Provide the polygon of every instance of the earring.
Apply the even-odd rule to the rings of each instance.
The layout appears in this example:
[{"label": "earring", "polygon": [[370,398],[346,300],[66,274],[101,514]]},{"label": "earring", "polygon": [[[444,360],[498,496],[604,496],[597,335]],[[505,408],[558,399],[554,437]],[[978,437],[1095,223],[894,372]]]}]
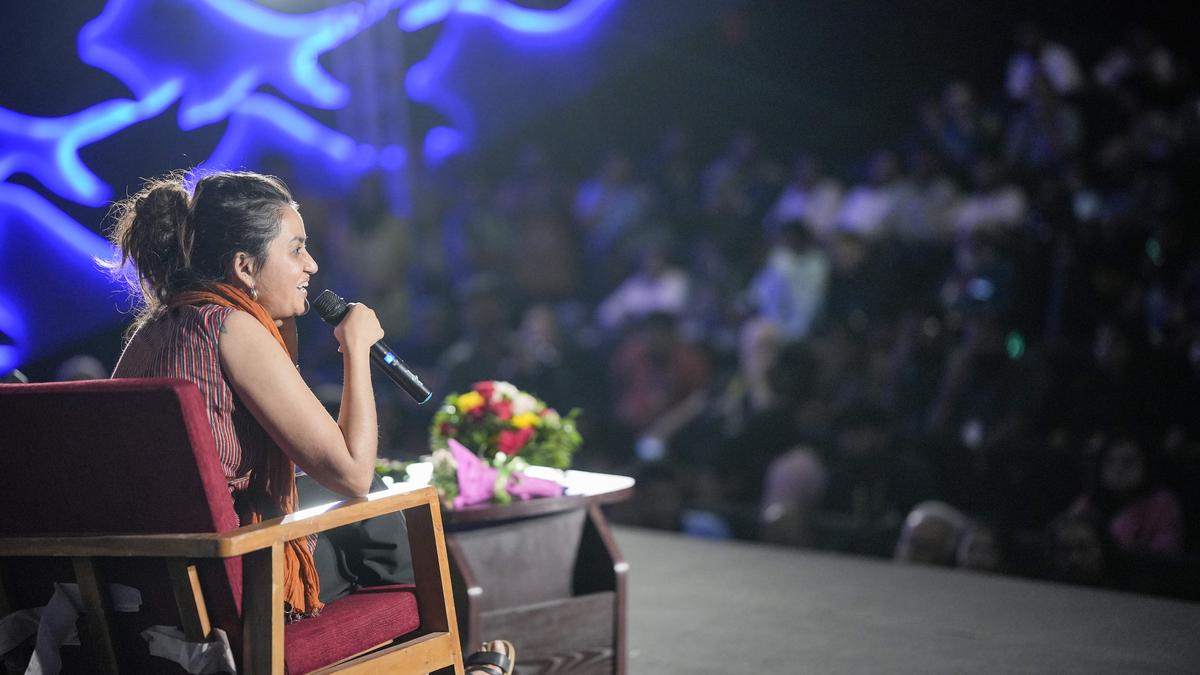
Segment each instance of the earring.
[{"label": "earring", "polygon": [[257,301],[258,299],[258,292],[256,288],[251,288],[250,291],[250,296],[252,300]]}]

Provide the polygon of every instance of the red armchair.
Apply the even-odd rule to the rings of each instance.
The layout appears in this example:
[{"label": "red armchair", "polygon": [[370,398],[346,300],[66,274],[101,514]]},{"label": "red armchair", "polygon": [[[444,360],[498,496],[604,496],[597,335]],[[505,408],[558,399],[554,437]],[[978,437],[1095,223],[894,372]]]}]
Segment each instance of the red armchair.
[{"label": "red armchair", "polygon": [[[193,383],[170,379],[129,379],[0,386],[0,614],[45,604],[55,581],[78,582],[85,608],[79,629],[82,646],[73,659],[89,672],[181,672],[174,663],[149,655],[139,632],[152,625],[180,626],[190,642],[204,642],[219,628],[224,630],[241,673],[291,673],[344,670],[405,673],[463,672],[437,494],[430,488],[345,501],[318,514],[301,514],[238,528],[200,393]],[[319,617],[285,625],[282,615],[282,546],[285,541],[396,510],[406,511],[416,585],[367,588],[329,604]],[[143,604],[137,613],[112,612],[105,589],[110,582],[138,588]]]}]

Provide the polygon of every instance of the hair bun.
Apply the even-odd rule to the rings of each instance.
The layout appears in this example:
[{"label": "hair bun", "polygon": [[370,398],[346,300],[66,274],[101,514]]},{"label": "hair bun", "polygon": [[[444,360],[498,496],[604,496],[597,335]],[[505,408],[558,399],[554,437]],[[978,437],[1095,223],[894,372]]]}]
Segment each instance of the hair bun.
[{"label": "hair bun", "polygon": [[135,213],[134,217],[148,223],[154,223],[160,228],[177,233],[182,229],[188,217],[189,203],[188,194],[180,184],[173,182],[162,182],[138,195],[134,207]]},{"label": "hair bun", "polygon": [[154,180],[136,195],[117,205],[118,221],[111,238],[121,251],[122,261],[129,260],[135,264],[145,294],[161,302],[169,298],[179,280],[184,277],[190,264],[192,241],[191,228],[189,224],[190,199],[180,176],[171,175],[161,179]]}]

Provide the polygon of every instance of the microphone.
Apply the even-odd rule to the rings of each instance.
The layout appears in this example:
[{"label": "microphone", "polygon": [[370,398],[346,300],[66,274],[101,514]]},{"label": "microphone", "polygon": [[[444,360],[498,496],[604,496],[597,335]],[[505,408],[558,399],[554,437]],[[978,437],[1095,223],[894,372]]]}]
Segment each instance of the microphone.
[{"label": "microphone", "polygon": [[[381,339],[371,346],[370,353],[372,363],[413,398],[419,405],[430,400],[432,393],[411,370]],[[349,307],[345,300],[327,288],[312,301],[312,306],[326,323],[332,326],[338,325],[349,311]]]}]

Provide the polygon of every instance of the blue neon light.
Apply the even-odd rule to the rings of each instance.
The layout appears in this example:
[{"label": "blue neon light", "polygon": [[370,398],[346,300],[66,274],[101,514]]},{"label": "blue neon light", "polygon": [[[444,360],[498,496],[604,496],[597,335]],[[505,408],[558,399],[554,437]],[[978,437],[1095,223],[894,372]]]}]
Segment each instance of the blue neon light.
[{"label": "blue neon light", "polygon": [[107,137],[126,127],[159,114],[178,96],[178,82],[167,82],[139,101],[119,100],[106,101],[74,114],[57,118],[37,118],[0,108],[0,181],[20,172],[29,174],[63,197],[91,206],[102,206],[110,197],[111,189],[84,165],[77,154],[80,148]]},{"label": "blue neon light", "polygon": [[0,355],[0,360],[14,359],[7,367],[18,365],[25,360],[46,355],[112,322],[118,296],[124,292],[118,283],[96,264],[96,259],[111,259],[114,251],[105,240],[76,221],[31,189],[11,183],[0,183],[0,251],[12,252],[0,267],[0,329],[15,342]]},{"label": "blue neon light", "polygon": [[450,20],[459,16],[490,24],[493,28],[516,38],[528,49],[543,47],[552,39],[557,46],[584,38],[605,12],[617,4],[617,0],[573,0],[557,10],[532,10],[498,0],[417,0],[402,7],[398,14],[398,23],[403,30],[416,31],[436,21],[446,21],[446,27],[428,57],[410,67],[405,79],[406,90],[412,100],[420,101],[442,113],[453,125],[453,136],[446,133],[450,129],[436,128],[429,131],[424,144],[426,160],[435,165],[450,155],[468,149],[478,134],[475,107],[454,83],[450,71],[470,41],[467,22]]},{"label": "blue neon light", "polygon": [[379,168],[386,172],[393,172],[403,170],[407,165],[407,152],[402,146],[396,145],[386,145],[380,149],[377,158]]},{"label": "blue neon light", "polygon": [[0,293],[0,339],[0,375],[4,375],[22,362],[22,354],[27,345],[26,327],[12,300]]},{"label": "blue neon light", "polygon": [[439,164],[451,156],[462,151],[467,142],[462,132],[448,127],[438,126],[429,130],[426,135],[424,145],[424,155],[431,164]]},{"label": "blue neon light", "polygon": [[500,0],[416,0],[401,8],[398,19],[400,27],[406,31],[415,31],[447,18],[452,14],[471,15],[489,19],[512,31],[527,34],[551,34],[569,31],[587,22],[611,0],[576,0],[556,10],[538,10],[520,7]]},{"label": "blue neon light", "polygon": [[296,180],[308,182],[307,187],[316,188],[322,185],[338,185],[345,187],[375,166],[377,151],[373,146],[357,143],[348,136],[322,125],[293,106],[275,97],[265,94],[252,94],[239,104],[230,117],[226,132],[204,166],[213,169],[238,169],[261,166],[261,160],[272,154],[286,156],[302,164],[303,170],[296,172]]},{"label": "blue neon light", "polygon": [[[98,17],[84,26],[78,37],[80,59],[115,75],[140,98],[167,82],[178,81],[183,85],[178,124],[186,131],[221,120],[242,100],[259,86],[270,84],[298,102],[322,108],[335,108],[344,105],[350,96],[346,87],[320,68],[318,57],[354,36],[382,14],[377,2],[371,11],[356,2],[305,15],[279,13],[244,0],[199,0],[187,3],[170,0],[111,0]],[[164,26],[185,26],[186,34],[164,30]]]}]

